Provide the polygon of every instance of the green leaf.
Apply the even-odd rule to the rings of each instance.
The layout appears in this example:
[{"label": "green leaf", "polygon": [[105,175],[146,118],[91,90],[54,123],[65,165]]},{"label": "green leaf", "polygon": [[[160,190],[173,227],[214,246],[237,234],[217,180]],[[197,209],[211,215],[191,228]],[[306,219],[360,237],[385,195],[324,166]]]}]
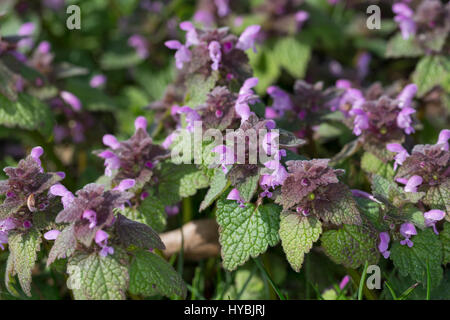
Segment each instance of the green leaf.
[{"label": "green leaf", "polygon": [[335,225],[348,224],[354,225],[352,224],[361,225],[361,218],[355,201],[350,191],[347,186],[341,183],[327,185],[327,191],[328,199],[316,199],[312,204],[315,215],[323,221],[330,222]]},{"label": "green leaf", "polygon": [[158,175],[159,181],[158,187],[158,191],[156,195],[160,200],[160,201],[166,205],[173,205],[181,200],[181,193],[186,191],[187,188],[185,186],[181,187],[181,181],[186,175],[191,174],[197,172],[197,168],[193,165],[189,164],[181,164],[177,165],[169,162],[163,162],[161,170]]},{"label": "green leaf", "polygon": [[365,198],[359,197],[355,197],[356,202],[358,206],[359,211],[361,215],[368,219],[372,224],[378,231],[383,231],[387,230],[388,226],[384,220],[383,217],[381,204],[371,200]]},{"label": "green leaf", "polygon": [[17,93],[15,89],[15,80],[14,82],[15,77],[14,73],[7,67],[2,63],[0,63],[0,94],[5,96],[8,100],[12,101],[16,101],[17,99]]},{"label": "green leaf", "polygon": [[414,72],[412,76],[413,81],[418,86],[418,90],[417,94],[419,98],[423,96],[434,87],[443,83],[446,77],[450,72],[450,58],[448,57],[436,55],[437,56],[433,56],[429,55],[422,58],[418,63]]},{"label": "green leaf", "polygon": [[437,287],[442,279],[443,275],[443,271],[441,266],[442,258],[442,246],[438,236],[429,228],[427,228],[411,238],[414,244],[411,248],[398,242],[394,243],[391,248],[391,258],[393,261],[395,267],[399,270],[401,274],[405,276],[409,275],[413,279],[421,282],[425,287],[427,280],[427,260],[429,263],[429,268],[431,279],[431,287]]},{"label": "green leaf", "polygon": [[434,209],[440,209],[446,211],[446,220],[450,222],[450,180],[448,179],[440,185],[430,187],[425,196],[423,202],[429,206]]},{"label": "green leaf", "polygon": [[277,60],[280,66],[284,68],[287,72],[295,78],[303,78],[306,72],[307,67],[311,56],[311,51],[309,46],[300,42],[292,37],[283,37],[276,42],[273,49],[273,53]]},{"label": "green leaf", "polygon": [[367,152],[365,152],[362,157],[361,160],[361,167],[365,172],[376,174],[388,179],[392,178],[394,175],[394,171],[392,166],[388,163],[386,163],[381,160],[377,157],[371,153]]},{"label": "green leaf", "polygon": [[253,204],[246,204],[243,208],[238,205],[236,201],[232,201],[221,199],[217,203],[217,221],[219,225],[219,239],[222,249],[223,266],[230,271],[243,264],[251,257],[256,257],[265,251],[269,246],[273,246],[278,243],[279,239],[278,231],[279,229],[279,214],[281,210],[279,206],[272,204],[260,206],[256,208]]},{"label": "green leaf", "polygon": [[37,253],[40,249],[41,239],[41,234],[34,228],[25,233],[17,232],[10,232],[8,238],[9,247],[11,258],[11,265],[8,266],[6,276],[7,280],[11,274],[11,276],[17,274],[21,286],[24,292],[29,296],[31,296],[31,290],[32,270],[35,264],[37,257]]},{"label": "green leaf", "polygon": [[136,246],[143,249],[165,249],[165,246],[157,233],[150,227],[148,225],[131,220],[120,214],[118,214],[117,219],[114,225],[117,233],[118,239],[126,248],[132,245]]},{"label": "green leaf", "polygon": [[177,296],[184,298],[186,297],[186,289],[184,281],[176,271],[161,257],[153,253],[147,251],[139,250],[135,254],[130,266],[130,282],[129,291],[133,294],[140,294],[146,296],[151,296],[157,294],[164,295],[168,297]]},{"label": "green leaf", "polygon": [[196,74],[187,78],[186,84],[187,90],[185,98],[185,104],[195,109],[200,105],[205,103],[207,98],[208,93],[215,87],[217,81],[219,76],[218,72],[214,71],[207,79],[201,74]]},{"label": "green leaf", "polygon": [[138,55],[136,51],[129,47],[118,51],[108,51],[103,54],[100,61],[101,68],[105,70],[112,70],[132,67],[142,62],[143,61],[142,57]]},{"label": "green leaf", "polygon": [[75,250],[76,246],[76,239],[74,233],[74,225],[72,224],[67,227],[59,234],[54,243],[49,253],[47,264],[48,267],[51,264],[57,259],[65,258],[71,256]]},{"label": "green leaf", "polygon": [[138,209],[133,211],[135,212],[134,216],[129,216],[128,214],[124,214],[128,218],[148,225],[158,232],[162,232],[166,228],[167,222],[167,215],[165,211],[165,206],[156,196],[150,195],[144,199]]},{"label": "green leaf", "polygon": [[17,101],[10,101],[4,96],[0,94],[0,125],[3,125],[7,127],[17,127],[28,130],[38,130],[45,135],[48,136],[52,133],[53,125],[53,115],[48,106],[36,98],[25,93],[19,93]]},{"label": "green leaf", "polygon": [[424,55],[424,51],[420,47],[415,41],[414,37],[410,37],[409,39],[405,40],[402,36],[400,32],[397,32],[388,42],[385,56],[388,58],[393,58],[410,57],[408,58],[419,57]]},{"label": "green leaf", "polygon": [[254,71],[254,76],[258,78],[258,84],[255,88],[258,94],[264,94],[266,89],[273,83],[274,83],[280,74],[281,73],[281,69],[277,61],[277,57],[271,51],[270,47],[266,45],[255,53],[249,50],[248,54],[249,58],[249,62],[252,67]]},{"label": "green leaf", "polygon": [[249,176],[245,179],[243,183],[236,187],[240,191],[240,195],[244,202],[250,202],[250,201],[253,197],[258,187],[259,175],[260,174],[255,174],[257,175]]},{"label": "green leaf", "polygon": [[442,262],[444,265],[450,263],[450,224],[449,222],[445,222],[443,231],[440,232],[439,237],[442,244],[443,250],[443,262]]},{"label": "green leaf", "polygon": [[320,221],[312,217],[305,217],[298,214],[282,213],[281,217],[279,233],[283,249],[291,266],[295,271],[299,272],[303,262],[305,254],[309,252],[315,242],[319,239],[322,229]]},{"label": "green leaf", "polygon": [[82,253],[78,253],[72,256],[68,261],[67,270],[69,277],[67,281],[68,288],[73,290],[75,300],[116,300],[125,299],[125,295],[128,285],[128,267],[127,269],[128,258],[125,253],[119,248],[115,248],[115,254],[102,257],[96,252],[90,254]]},{"label": "green leaf", "polygon": [[197,190],[202,189],[208,187],[209,183],[209,178],[203,171],[199,170],[194,172],[186,174],[181,178],[180,182],[179,193],[182,198],[185,198],[196,194]]},{"label": "green leaf", "polygon": [[349,225],[345,225],[340,230],[331,230],[324,233],[321,238],[321,243],[327,255],[335,262],[354,269],[363,264],[367,261],[371,264],[375,264],[378,260],[379,256],[376,244],[377,238],[376,233],[372,232],[366,228],[358,226]]},{"label": "green leaf", "polygon": [[222,170],[220,169],[216,169],[214,174],[212,178],[211,177],[210,187],[205,197],[200,206],[199,210],[202,211],[211,205],[225,190],[228,186],[228,182],[226,177]]}]

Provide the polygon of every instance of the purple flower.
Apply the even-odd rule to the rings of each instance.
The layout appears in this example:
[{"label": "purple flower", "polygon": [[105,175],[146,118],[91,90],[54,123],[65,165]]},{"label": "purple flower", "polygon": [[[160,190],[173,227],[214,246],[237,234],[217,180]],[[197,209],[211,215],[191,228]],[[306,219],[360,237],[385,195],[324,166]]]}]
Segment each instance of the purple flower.
[{"label": "purple flower", "polygon": [[212,152],[218,153],[220,156],[219,162],[220,162],[222,169],[222,171],[226,174],[228,171],[228,167],[226,166],[234,164],[236,161],[236,157],[234,153],[234,149],[231,147],[224,145],[218,145],[212,149]]},{"label": "purple flower", "polygon": [[428,227],[432,226],[435,233],[435,234],[439,234],[437,230],[435,225],[437,221],[443,220],[446,214],[445,212],[437,209],[433,209],[424,213],[425,223],[426,226]]},{"label": "purple flower", "polygon": [[361,135],[363,130],[368,129],[369,127],[369,120],[367,115],[365,111],[359,108],[352,108],[351,112],[350,110],[350,115],[355,116],[354,120],[354,124],[353,133],[357,136]]},{"label": "purple flower", "polygon": [[193,109],[188,106],[184,106],[179,109],[178,109],[177,113],[181,114],[185,114],[185,119],[187,124],[186,128],[189,132],[193,132],[194,128],[194,122],[197,121],[201,120],[201,118],[197,111]]},{"label": "purple flower", "polygon": [[191,53],[187,46],[181,44],[179,41],[175,40],[170,40],[165,42],[166,47],[170,49],[177,50],[175,54],[176,66],[178,69],[182,69],[185,62],[189,62],[191,59],[192,54]]},{"label": "purple flower", "polygon": [[[20,36],[27,37],[31,37],[35,29],[35,25],[31,22],[27,22],[27,23],[22,24],[20,28],[19,27],[18,35]],[[30,38],[24,38],[26,39],[21,39],[16,45],[20,48],[29,48],[33,46],[33,40]]]},{"label": "purple flower", "polygon": [[270,86],[267,90],[267,92],[271,97],[273,100],[272,109],[277,113],[278,117],[279,117],[283,116],[285,111],[293,109],[293,105],[290,97],[288,93],[276,86]]},{"label": "purple flower", "polygon": [[406,244],[409,248],[413,246],[413,242],[410,239],[410,237],[417,234],[416,228],[415,227],[412,223],[408,222],[405,223],[403,223],[400,228],[400,232],[403,237],[405,237],[405,239],[400,241],[401,246]]},{"label": "purple flower", "polygon": [[145,117],[141,116],[140,116],[138,117],[137,117],[134,123],[135,127],[135,130],[141,129],[145,131],[147,128],[147,121]]},{"label": "purple flower", "polygon": [[388,232],[382,232],[379,234],[380,242],[378,245],[378,249],[385,259],[389,258],[390,254],[390,251],[388,251],[389,241],[390,243],[390,237]]},{"label": "purple flower", "polygon": [[88,220],[90,224],[89,225],[89,229],[93,229],[97,224],[97,215],[95,211],[91,210],[85,210],[82,215],[82,218]]},{"label": "purple flower", "polygon": [[134,48],[139,56],[143,59],[147,58],[149,53],[148,50],[148,43],[146,39],[142,36],[137,34],[135,34],[128,38],[128,45]]},{"label": "purple flower", "polygon": [[51,48],[51,46],[49,42],[47,41],[42,41],[38,46],[36,50],[37,50],[39,53],[44,55],[49,53]]},{"label": "purple flower", "polygon": [[229,0],[214,0],[214,2],[217,8],[217,13],[219,17],[223,17],[229,14],[231,10],[230,9],[229,4]]},{"label": "purple flower", "polygon": [[134,187],[135,183],[135,180],[133,179],[125,179],[121,181],[118,186],[117,186],[112,190],[117,190],[122,192]]},{"label": "purple flower", "polygon": [[226,199],[229,200],[236,200],[239,205],[239,207],[244,208],[245,206],[243,200],[240,196],[240,191],[235,188],[231,190]]},{"label": "purple flower", "polygon": [[180,29],[187,31],[186,36],[186,47],[190,47],[192,45],[198,45],[199,43],[198,35],[194,26],[191,22],[187,21],[185,21],[180,23]]},{"label": "purple flower", "polygon": [[47,240],[56,240],[56,239],[61,232],[58,230],[54,229],[49,231],[44,234],[44,238]]},{"label": "purple flower", "polygon": [[272,173],[268,174],[264,174],[262,175],[259,183],[264,191],[260,194],[261,198],[266,196],[270,198],[272,194],[269,190],[269,188],[275,189],[277,186],[282,185],[288,176],[288,174],[286,170],[279,160],[272,160],[265,163],[264,162],[264,166],[268,169],[272,170]]},{"label": "purple flower", "polygon": [[172,133],[168,135],[162,143],[161,146],[165,149],[169,149],[170,145],[172,145],[172,144],[174,140],[177,136],[178,134],[176,132],[172,132]]},{"label": "purple flower", "polygon": [[399,102],[398,106],[400,109],[407,108],[411,108],[412,99],[413,99],[417,91],[417,86],[414,84],[410,84],[404,87],[404,88],[397,97],[397,99]]},{"label": "purple flower", "polygon": [[119,169],[121,165],[119,157],[111,151],[107,150],[103,151],[98,156],[105,159],[104,163],[105,167],[105,175],[107,176],[111,176],[113,171]]},{"label": "purple flower", "polygon": [[37,164],[41,167],[40,171],[43,172],[43,168],[41,166],[41,162],[40,157],[43,155],[44,151],[42,147],[38,146],[32,149],[30,154],[31,156]]},{"label": "purple flower", "polygon": [[410,115],[416,112],[416,110],[412,108],[408,107],[404,107],[398,114],[396,119],[398,127],[404,129],[404,130],[406,134],[410,134],[415,132],[414,128],[411,126],[412,122],[411,116]]},{"label": "purple flower", "polygon": [[65,91],[61,91],[60,94],[61,98],[65,101],[64,102],[71,106],[73,110],[78,111],[80,111],[82,107],[82,104],[80,100],[73,94],[69,92]]},{"label": "purple flower", "polygon": [[353,88],[351,88],[351,84],[345,80],[338,81],[337,84],[338,88],[346,89],[345,92],[340,99],[338,105],[339,110],[347,117],[350,115],[352,108],[359,108],[365,102],[365,98],[360,90]]},{"label": "purple flower", "polygon": [[409,155],[408,153],[400,144],[396,143],[391,143],[386,145],[387,149],[387,150],[393,152],[397,153],[398,154],[394,157],[395,161],[394,166],[394,170],[396,170],[398,166],[398,165],[402,165],[403,163]]},{"label": "purple flower", "polygon": [[95,235],[95,242],[102,248],[99,254],[101,256],[105,257],[109,254],[113,254],[114,253],[114,249],[112,247],[108,246],[107,245],[107,241],[109,237],[109,236],[106,232],[102,230],[98,230]]},{"label": "purple flower", "polygon": [[256,52],[256,48],[254,43],[259,32],[261,28],[259,25],[252,25],[248,27],[244,30],[244,31],[239,38],[236,48],[244,51],[250,48],[253,48],[253,51]]},{"label": "purple flower", "polygon": [[408,179],[404,189],[405,192],[417,192],[417,187],[423,182],[423,178],[417,175],[414,175]]},{"label": "purple flower", "polygon": [[61,199],[64,209],[68,208],[75,197],[72,193],[66,189],[66,187],[61,184],[56,184],[52,186],[51,185],[49,192],[51,194],[55,196],[59,196],[62,197]]},{"label": "purple flower", "polygon": [[450,131],[449,129],[445,129],[440,132],[437,143],[435,144],[439,145],[443,145],[441,149],[445,151],[449,151],[449,145],[448,141],[450,138]]},{"label": "purple flower", "polygon": [[102,86],[106,81],[106,76],[100,74],[92,77],[90,81],[90,85],[91,87],[96,88]]},{"label": "purple flower", "polygon": [[238,97],[235,104],[235,110],[241,119],[241,123],[245,122],[249,118],[252,113],[248,104],[253,96],[254,94],[252,88],[258,84],[258,78],[254,77],[246,80],[243,85],[240,89]]},{"label": "purple flower", "polygon": [[382,203],[378,200],[372,195],[368,193],[361,190],[353,189],[351,189],[351,192],[354,197],[358,197],[365,198],[378,203]]},{"label": "purple flower", "polygon": [[416,24],[413,18],[414,13],[411,8],[409,8],[406,4],[402,3],[395,3],[392,7],[393,12],[397,15],[393,19],[398,24],[402,34],[403,39],[407,39],[416,33]]},{"label": "purple flower", "polygon": [[193,20],[200,23],[205,27],[211,27],[214,23],[214,16],[209,11],[203,10],[198,10],[194,15]]},{"label": "purple flower", "polygon": [[211,66],[212,70],[218,70],[222,55],[221,52],[221,48],[220,43],[216,41],[212,41],[209,45],[208,47],[209,51],[209,55],[211,59],[213,62]]},{"label": "purple flower", "polygon": [[300,31],[303,25],[309,18],[309,13],[305,11],[301,10],[295,14],[295,20],[297,23],[297,30]]},{"label": "purple flower", "polygon": [[0,230],[0,246],[3,251],[5,249],[3,245],[8,243],[8,234],[5,232],[1,232]]},{"label": "purple flower", "polygon": [[344,276],[339,285],[339,289],[342,290],[346,287],[350,280],[350,276],[349,275],[345,275],[347,276]]}]

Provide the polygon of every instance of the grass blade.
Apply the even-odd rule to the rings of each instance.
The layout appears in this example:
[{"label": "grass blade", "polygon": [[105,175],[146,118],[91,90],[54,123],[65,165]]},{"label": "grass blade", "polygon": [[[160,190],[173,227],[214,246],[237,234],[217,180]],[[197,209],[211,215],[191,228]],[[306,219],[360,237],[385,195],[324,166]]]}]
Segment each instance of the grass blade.
[{"label": "grass blade", "polygon": [[362,273],[359,285],[358,296],[358,300],[362,300],[363,298],[363,291],[365,283],[366,275],[367,275],[368,261],[366,261],[364,266],[363,273]]}]

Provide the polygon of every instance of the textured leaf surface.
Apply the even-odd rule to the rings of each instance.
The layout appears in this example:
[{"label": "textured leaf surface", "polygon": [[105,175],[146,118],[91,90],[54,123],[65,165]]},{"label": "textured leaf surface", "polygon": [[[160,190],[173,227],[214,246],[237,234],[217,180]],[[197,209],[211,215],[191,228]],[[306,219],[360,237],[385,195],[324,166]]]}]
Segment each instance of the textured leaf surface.
[{"label": "textured leaf surface", "polygon": [[125,253],[117,248],[115,248],[115,254],[104,257],[102,257],[95,253],[90,254],[80,253],[76,254],[69,259],[67,269],[69,276],[67,283],[68,288],[73,290],[74,298],[78,300],[116,300],[125,299],[125,295],[128,285],[128,269],[126,264],[128,259]]},{"label": "textured leaf surface", "polygon": [[76,245],[76,239],[74,234],[73,225],[70,225],[63,230],[58,236],[54,242],[53,246],[49,253],[49,256],[47,261],[47,265],[51,264],[57,259],[65,258],[70,256],[74,252]]},{"label": "textured leaf surface", "polygon": [[163,250],[165,247],[160,238],[158,234],[150,227],[145,224],[141,223],[131,220],[120,214],[118,214],[117,219],[115,226],[119,240],[125,247],[132,245],[136,246],[143,249],[159,249]]},{"label": "textured leaf surface", "polygon": [[371,264],[375,264],[378,260],[379,255],[376,246],[377,237],[368,230],[358,226],[346,225],[344,227],[338,230],[333,230],[322,233],[321,242],[326,254],[335,262],[351,268],[356,268],[367,261]]},{"label": "textured leaf surface", "polygon": [[434,209],[440,209],[446,211],[446,219],[450,222],[450,179],[446,179],[448,180],[438,186],[434,186],[429,189],[424,197],[423,202],[428,205]]},{"label": "textured leaf surface", "polygon": [[186,288],[183,280],[177,272],[164,259],[157,255],[147,251],[139,250],[136,253],[130,266],[130,284],[129,289],[132,294],[141,294],[145,296],[151,296],[156,294],[160,294],[169,297],[176,295],[184,298],[186,295]]},{"label": "textured leaf surface", "polygon": [[327,186],[328,190],[327,193],[328,199],[324,200],[318,199],[313,202],[313,210],[317,217],[324,221],[332,223],[336,225],[347,224],[354,224],[361,225],[361,218],[355,201],[348,187],[340,183],[335,183]]},{"label": "textured leaf surface", "polygon": [[237,187],[240,193],[240,195],[244,202],[250,202],[250,201],[253,197],[258,187],[259,176],[258,174],[256,175],[252,175],[246,178],[244,182],[238,186]]},{"label": "textured leaf surface", "polygon": [[162,232],[166,228],[167,222],[167,215],[165,211],[165,206],[156,196],[150,195],[142,202],[138,209],[133,216],[128,216],[127,214],[123,214],[128,217],[128,218],[148,225],[158,232]]},{"label": "textured leaf surface", "polygon": [[[41,237],[40,233],[35,229],[30,229],[27,233],[11,232],[8,238],[9,247],[11,258],[11,265],[8,269],[18,276],[19,282],[24,292],[29,296],[31,296],[31,284],[32,276],[31,274],[37,258],[37,253],[40,249]],[[9,277],[8,273],[5,277]]]},{"label": "textured leaf surface", "polygon": [[36,98],[24,93],[20,93],[18,96],[17,101],[11,101],[2,95],[0,93],[0,125],[3,125],[7,127],[17,127],[29,130],[38,130],[44,134],[47,135],[51,134],[53,123],[53,116],[48,106]]},{"label": "textured leaf surface", "polygon": [[[160,182],[158,186],[158,192],[156,195],[160,201],[166,205],[173,205],[181,200],[181,180],[187,175],[197,172],[196,166],[185,164],[176,165],[170,162],[166,162],[162,164],[162,168],[160,174]],[[186,188],[183,189],[186,191]]]},{"label": "textured leaf surface", "polygon": [[389,40],[387,45],[386,52],[386,58],[415,57],[421,57],[424,53],[423,51],[415,41],[414,37],[410,37],[410,38],[406,40],[402,37],[401,33],[397,33]]},{"label": "textured leaf surface", "polygon": [[185,98],[185,104],[191,107],[191,108],[195,108],[202,104],[206,102],[207,94],[215,87],[218,76],[218,72],[213,72],[209,77],[205,79],[205,77],[201,74],[196,74],[192,76],[187,79],[187,92]]},{"label": "textured leaf surface", "polygon": [[279,233],[283,249],[290,264],[295,271],[299,272],[303,262],[305,254],[309,252],[312,247],[314,242],[317,241],[322,231],[322,229],[320,221],[312,217],[305,217],[297,214],[285,213],[281,214],[280,228]]},{"label": "textured leaf surface", "polygon": [[362,157],[361,160],[361,168],[365,171],[369,173],[371,173],[379,175],[385,178],[392,178],[394,175],[393,167],[388,163],[385,163],[382,161],[377,157],[371,153],[367,152],[365,152]]},{"label": "textured leaf surface", "polygon": [[210,187],[205,197],[200,206],[200,211],[204,210],[205,209],[213,203],[224,191],[227,187],[228,183],[227,179],[225,175],[222,171],[221,169],[216,169],[216,170],[212,178],[211,177]]},{"label": "textured leaf surface", "polygon": [[185,198],[193,195],[200,189],[208,187],[209,183],[209,178],[203,171],[199,170],[194,172],[186,174],[181,178],[180,182],[179,193],[181,197]]},{"label": "textured leaf surface", "polygon": [[417,96],[421,97],[434,87],[443,83],[444,83],[445,78],[450,72],[450,58],[442,56],[437,56],[427,55],[421,59],[418,63],[414,72],[412,76],[413,81],[418,87]]},{"label": "textured leaf surface", "polygon": [[233,270],[238,266],[243,264],[251,257],[256,257],[266,251],[267,247],[277,244],[279,240],[278,229],[279,231],[279,216],[281,209],[279,206],[273,204],[261,206],[257,208],[251,204],[247,204],[243,209],[234,201],[220,199],[217,204],[217,221],[219,225],[219,239],[222,249],[222,257],[224,267],[229,270]]},{"label": "textured leaf surface", "polygon": [[400,272],[404,276],[408,275],[415,280],[420,282],[426,286],[427,272],[427,261],[429,261],[429,267],[431,278],[431,287],[435,287],[438,286],[443,276],[443,271],[441,266],[442,258],[442,247],[438,237],[429,227],[411,238],[414,244],[410,249],[407,245],[402,245],[398,242],[396,242],[392,245],[391,252],[391,258],[393,261],[394,265]]}]

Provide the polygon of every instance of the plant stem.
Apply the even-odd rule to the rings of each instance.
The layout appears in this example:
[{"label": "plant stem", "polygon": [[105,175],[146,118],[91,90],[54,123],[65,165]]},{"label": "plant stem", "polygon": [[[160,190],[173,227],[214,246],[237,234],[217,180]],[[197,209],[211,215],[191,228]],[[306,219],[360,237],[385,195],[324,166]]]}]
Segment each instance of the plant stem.
[{"label": "plant stem", "polygon": [[260,262],[259,258],[260,257],[254,259],[254,260],[256,264],[262,273],[263,275],[268,281],[271,285],[274,290],[278,296],[280,300],[286,300],[284,296],[278,289],[274,283],[272,279],[265,269],[261,262]]}]

